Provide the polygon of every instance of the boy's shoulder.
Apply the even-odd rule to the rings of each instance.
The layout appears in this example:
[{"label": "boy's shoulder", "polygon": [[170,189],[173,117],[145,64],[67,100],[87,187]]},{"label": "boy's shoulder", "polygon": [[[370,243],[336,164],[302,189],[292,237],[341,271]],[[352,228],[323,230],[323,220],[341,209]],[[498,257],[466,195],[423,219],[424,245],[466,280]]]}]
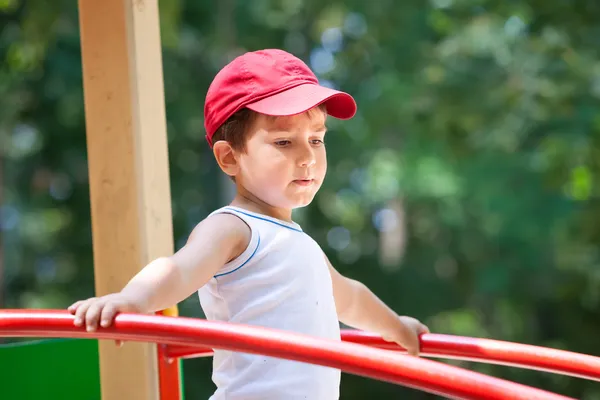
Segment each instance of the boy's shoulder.
[{"label": "boy's shoulder", "polygon": [[244,246],[248,244],[252,234],[251,229],[247,223],[232,213],[220,212],[215,211],[197,224],[192,231],[188,239],[188,243],[196,241],[203,241],[209,243],[216,240],[234,243],[236,246]]}]

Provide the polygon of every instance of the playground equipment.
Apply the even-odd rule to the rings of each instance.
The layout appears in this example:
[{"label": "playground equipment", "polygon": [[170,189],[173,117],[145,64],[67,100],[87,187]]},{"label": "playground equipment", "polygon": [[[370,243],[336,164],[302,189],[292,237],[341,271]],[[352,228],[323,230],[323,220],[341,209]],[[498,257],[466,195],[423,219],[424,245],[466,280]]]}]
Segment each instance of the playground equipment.
[{"label": "playground equipment", "polygon": [[[0,310],[0,337],[13,336],[91,338],[136,341],[148,341],[161,343],[161,362],[172,364],[174,358],[207,356],[216,348],[260,354],[333,367],[351,373],[406,386],[457,399],[546,399],[551,400],[570,399],[567,397],[432,361],[399,354],[403,349],[376,336],[357,331],[345,330],[342,334],[343,342],[328,341],[295,334],[254,327],[187,318],[130,314],[118,315],[113,326],[90,333],[73,325],[74,317],[65,311],[41,310]],[[498,341],[433,334],[426,334],[421,339],[422,356],[428,357],[449,358],[502,364],[563,374],[600,381],[600,358],[591,356],[533,346]],[[160,400],[179,400],[181,392],[179,379],[167,380],[168,376],[160,376]]]},{"label": "playground equipment", "polygon": [[[115,0],[95,1],[79,0],[79,6],[89,171],[96,294],[101,295],[119,291],[139,268],[155,258],[173,253],[170,193],[158,8],[157,0]],[[120,314],[112,327],[91,333],[73,325],[73,317],[65,311],[39,310],[0,310],[0,337],[54,337],[143,341],[151,344],[130,344],[119,350],[112,343],[100,342],[97,352],[91,352],[89,346],[81,346],[82,356],[95,362],[98,355],[102,400],[177,400],[181,398],[180,370],[175,358],[211,355],[212,347],[256,353],[330,366],[352,373],[400,384],[457,399],[568,399],[562,396],[432,361],[399,354],[398,347],[361,332],[344,331],[342,343],[258,328],[175,317],[178,310],[174,307],[162,312],[163,316]],[[600,359],[572,353],[495,341],[428,334],[423,336],[421,344],[425,356],[462,359],[497,363],[566,374],[600,381]],[[41,365],[49,375],[59,364],[54,359],[51,364]],[[80,382],[75,373],[70,391]],[[49,398],[47,392],[33,398]],[[42,353],[43,347],[30,347]]]}]

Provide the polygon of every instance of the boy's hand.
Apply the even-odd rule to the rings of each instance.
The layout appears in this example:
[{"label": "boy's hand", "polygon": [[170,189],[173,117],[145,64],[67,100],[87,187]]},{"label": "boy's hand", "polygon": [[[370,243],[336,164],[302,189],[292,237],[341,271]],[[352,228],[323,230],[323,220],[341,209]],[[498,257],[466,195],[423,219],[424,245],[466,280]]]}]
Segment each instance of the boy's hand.
[{"label": "boy's hand", "polygon": [[[98,326],[107,327],[111,325],[117,313],[122,312],[126,312],[139,313],[143,312],[143,307],[133,299],[120,293],[116,293],[96,298],[92,298],[85,300],[79,301],[68,307],[68,311],[75,316],[74,326],[86,326],[87,332],[92,332],[96,330]],[[120,344],[119,340],[116,344]]]},{"label": "boy's hand", "polygon": [[409,355],[417,356],[420,351],[420,344],[419,335],[427,333],[430,333],[429,328],[413,317],[401,316],[398,320],[398,324],[390,333],[383,335],[383,339],[389,342],[394,342],[406,349]]}]

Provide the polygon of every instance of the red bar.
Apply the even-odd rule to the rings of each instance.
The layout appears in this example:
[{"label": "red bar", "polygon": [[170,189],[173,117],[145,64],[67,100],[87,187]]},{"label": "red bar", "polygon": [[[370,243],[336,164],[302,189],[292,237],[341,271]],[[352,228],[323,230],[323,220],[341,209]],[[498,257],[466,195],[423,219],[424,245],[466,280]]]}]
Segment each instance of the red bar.
[{"label": "red bar", "polygon": [[[174,359],[167,354],[167,345],[163,344],[158,344],[157,347],[159,387],[159,396],[160,400],[182,400],[182,386],[180,382],[181,377],[180,366],[181,361],[178,359]],[[158,315],[167,315],[162,312],[159,312]]]},{"label": "red bar", "polygon": [[158,344],[157,348],[158,356],[158,368],[159,384],[160,400],[181,400],[182,398],[180,379],[180,363],[179,359],[173,359],[166,354],[166,345],[162,344]]},{"label": "red bar", "polygon": [[[427,334],[421,336],[421,355],[425,357],[452,359],[490,363],[524,368],[561,374],[592,380],[600,381],[600,358],[572,352],[522,344],[494,340],[435,334]],[[357,330],[342,330],[342,341],[357,343],[383,349],[405,351],[400,346],[385,341],[378,336]],[[205,347],[175,346],[168,346],[166,352],[169,357],[178,358],[190,358],[212,356],[212,349]]]},{"label": "red bar", "polygon": [[91,333],[73,325],[74,317],[65,311],[39,310],[0,310],[0,336],[96,338],[101,339],[157,342],[172,345],[198,345],[277,357],[332,367],[354,374],[402,385],[455,399],[480,400],[512,399],[533,400],[563,400],[571,398],[421,358],[413,357],[357,344],[318,339],[302,335],[256,327],[187,318],[132,314],[118,314],[112,327]]}]

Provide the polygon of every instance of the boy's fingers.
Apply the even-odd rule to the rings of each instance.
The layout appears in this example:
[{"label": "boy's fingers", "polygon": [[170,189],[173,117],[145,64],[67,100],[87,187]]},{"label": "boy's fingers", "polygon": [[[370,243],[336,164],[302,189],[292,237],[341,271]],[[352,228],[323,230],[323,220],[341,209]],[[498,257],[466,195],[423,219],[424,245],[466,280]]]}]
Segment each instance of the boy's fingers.
[{"label": "boy's fingers", "polygon": [[408,354],[412,356],[417,356],[419,353],[419,347],[418,343],[411,343],[410,345],[406,345],[405,347]]},{"label": "boy's fingers", "polygon": [[430,333],[430,332],[429,328],[425,325],[424,324],[420,324],[419,329],[419,334],[426,334]]},{"label": "boy's fingers", "polygon": [[96,302],[89,307],[86,314],[86,328],[88,332],[95,330],[98,324],[100,316],[102,309],[102,304]]},{"label": "boy's fingers", "polygon": [[420,341],[418,336],[416,336],[415,339],[415,341],[413,349],[413,355],[418,356],[420,352]]},{"label": "boy's fingers", "polygon": [[412,335],[407,336],[405,340],[405,344],[403,346],[406,350],[409,355],[414,356],[418,356],[420,351],[420,344],[419,337],[414,333],[410,334]]},{"label": "boy's fingers", "polygon": [[78,301],[72,304],[72,305],[68,307],[68,311],[74,314],[79,306],[84,302],[82,301]]},{"label": "boy's fingers", "polygon": [[105,305],[101,312],[100,320],[100,324],[102,327],[106,327],[110,326],[115,316],[117,310],[115,306],[110,303]]},{"label": "boy's fingers", "polygon": [[90,306],[90,302],[88,301],[83,301],[78,307],[75,313],[75,317],[74,324],[77,326],[81,326],[84,324],[87,311]]}]

